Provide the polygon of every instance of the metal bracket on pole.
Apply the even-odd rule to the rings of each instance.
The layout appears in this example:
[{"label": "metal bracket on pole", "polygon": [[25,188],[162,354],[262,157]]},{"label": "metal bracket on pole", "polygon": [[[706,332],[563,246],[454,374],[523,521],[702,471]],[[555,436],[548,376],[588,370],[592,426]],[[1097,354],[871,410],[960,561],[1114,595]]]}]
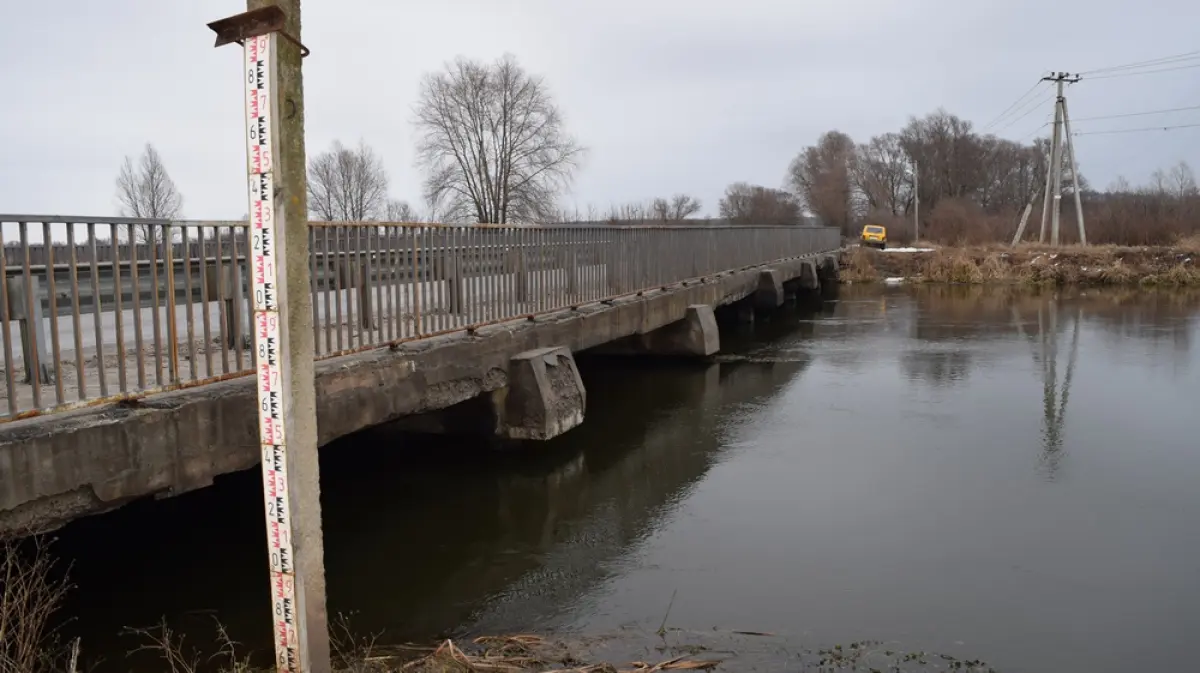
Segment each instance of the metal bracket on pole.
[{"label": "metal bracket on pole", "polygon": [[247,39],[273,33],[277,33],[300,48],[302,58],[307,56],[312,52],[297,39],[284,31],[286,16],[282,9],[274,5],[265,7],[211,22],[207,26],[215,32],[217,36],[214,48],[233,43],[243,45]]}]

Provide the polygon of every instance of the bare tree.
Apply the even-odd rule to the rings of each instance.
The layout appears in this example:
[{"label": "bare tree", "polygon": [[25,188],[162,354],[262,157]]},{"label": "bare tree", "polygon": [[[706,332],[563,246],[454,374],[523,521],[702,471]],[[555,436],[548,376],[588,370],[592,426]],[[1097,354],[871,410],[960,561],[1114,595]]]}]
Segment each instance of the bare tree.
[{"label": "bare tree", "polygon": [[701,211],[701,202],[697,198],[684,194],[676,194],[670,200],[663,198],[656,198],[651,202],[650,209],[655,219],[666,222],[682,221]]},{"label": "bare tree", "polygon": [[854,186],[865,202],[865,210],[878,212],[884,211],[891,215],[899,215],[907,212],[912,203],[912,186],[911,163],[901,144],[899,135],[894,132],[874,137],[867,143],[858,145],[854,159],[851,163],[851,172]]},{"label": "bare tree", "polygon": [[785,191],[739,182],[729,186],[719,204],[720,216],[729,220],[732,224],[745,225],[791,225],[798,224],[800,220],[800,206],[793,195]]},{"label": "bare tree", "polygon": [[336,140],[330,150],[319,154],[310,160],[308,170],[308,208],[313,217],[320,220],[354,222],[378,220],[387,214],[388,202],[388,177],[381,160],[370,147],[361,141],[357,149],[348,149]]},{"label": "bare tree", "polygon": [[643,223],[649,221],[651,217],[651,213],[645,204],[640,202],[631,202],[624,204],[611,206],[605,219],[608,224],[613,225],[621,225],[633,223]]},{"label": "bare tree", "polygon": [[553,101],[544,80],[525,71],[512,56],[507,55],[491,64],[460,58],[440,72],[427,75],[422,83],[414,121],[418,130],[417,160],[426,172],[425,186],[427,199],[455,219],[469,217],[484,223],[507,223],[511,221],[543,221],[555,214],[557,197],[568,186],[585,150],[565,131],[561,113]]},{"label": "bare tree", "polygon": [[1172,195],[1180,200],[1200,195],[1200,188],[1198,188],[1195,175],[1189,164],[1185,161],[1181,161],[1170,170],[1167,180]]},{"label": "bare tree", "polygon": [[[121,215],[125,217],[168,220],[178,218],[182,207],[182,199],[159,154],[152,144],[147,143],[136,165],[132,157],[126,156],[116,179],[117,194]],[[134,236],[138,242],[143,243],[163,239],[165,229],[149,225],[139,225],[134,228]]]},{"label": "bare tree", "polygon": [[387,202],[385,219],[389,222],[414,223],[424,221],[421,215],[409,202],[402,200],[391,200]]},{"label": "bare tree", "polygon": [[808,209],[832,226],[837,226],[848,232],[854,213],[852,197],[851,167],[854,159],[855,145],[850,137],[838,131],[829,131],[821,136],[816,145],[804,149],[790,164],[787,178],[788,184],[798,196],[804,199]]}]

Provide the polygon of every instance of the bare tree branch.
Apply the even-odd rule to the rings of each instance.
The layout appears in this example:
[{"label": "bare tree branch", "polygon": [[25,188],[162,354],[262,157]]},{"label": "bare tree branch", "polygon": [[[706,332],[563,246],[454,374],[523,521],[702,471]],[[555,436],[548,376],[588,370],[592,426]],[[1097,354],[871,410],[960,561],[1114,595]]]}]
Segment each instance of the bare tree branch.
[{"label": "bare tree branch", "polygon": [[[182,208],[182,199],[161,158],[154,146],[148,143],[137,163],[129,156],[125,157],[116,179],[117,195],[121,215],[127,217],[153,219],[178,219]],[[135,227],[135,236],[140,243],[151,242],[151,238],[160,239],[164,236],[162,228],[145,225]]]},{"label": "bare tree branch", "polygon": [[424,221],[422,215],[406,201],[400,200],[391,200],[387,202],[385,218],[387,222],[410,223],[416,223]]},{"label": "bare tree branch", "polygon": [[830,131],[821,136],[816,145],[804,149],[790,164],[787,177],[788,186],[807,204],[809,210],[831,226],[837,226],[848,232],[853,215],[851,172],[851,165],[854,159],[854,142],[849,136],[838,131]]},{"label": "bare tree branch", "polygon": [[361,141],[357,149],[350,149],[335,141],[330,150],[317,155],[309,162],[308,189],[309,211],[318,220],[352,222],[377,220],[388,215],[388,177],[381,160],[371,148]]},{"label": "bare tree branch", "polygon": [[801,215],[800,206],[794,196],[786,191],[738,182],[729,186],[719,204],[720,216],[727,219],[733,224],[744,225],[795,225],[800,223]]},{"label": "bare tree branch", "polygon": [[557,198],[569,185],[585,150],[564,130],[562,117],[543,80],[525,72],[512,56],[505,56],[491,65],[460,58],[442,72],[427,75],[423,80],[414,122],[418,130],[417,163],[425,169],[426,198],[445,219],[497,223],[542,221],[555,217]]}]

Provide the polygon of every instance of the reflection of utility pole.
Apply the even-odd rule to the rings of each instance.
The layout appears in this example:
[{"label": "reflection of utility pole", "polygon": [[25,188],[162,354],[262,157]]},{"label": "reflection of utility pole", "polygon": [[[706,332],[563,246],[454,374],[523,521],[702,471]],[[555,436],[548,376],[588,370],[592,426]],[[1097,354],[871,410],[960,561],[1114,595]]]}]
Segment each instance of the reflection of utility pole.
[{"label": "reflection of utility pole", "polygon": [[[1047,307],[1038,307],[1038,329],[1039,351],[1035,356],[1041,366],[1043,387],[1043,450],[1040,463],[1046,467],[1048,477],[1052,479],[1056,476],[1062,453],[1064,422],[1077,357],[1080,322],[1080,316],[1077,309],[1073,323],[1071,340],[1065,377],[1060,389],[1058,381],[1057,363],[1058,357],[1058,301],[1051,301]],[[1014,308],[1014,319],[1019,319]]]}]

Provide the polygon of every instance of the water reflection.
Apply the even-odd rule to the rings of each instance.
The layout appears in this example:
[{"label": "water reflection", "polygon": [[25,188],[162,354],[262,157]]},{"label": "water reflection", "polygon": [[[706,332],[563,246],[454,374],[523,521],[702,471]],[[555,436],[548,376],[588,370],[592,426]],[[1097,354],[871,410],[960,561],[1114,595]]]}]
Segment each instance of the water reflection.
[{"label": "water reflection", "polygon": [[[322,449],[322,479],[330,608],[353,613],[354,628],[395,641],[468,633],[571,628],[606,633],[632,622],[657,628],[667,600],[679,589],[671,624],[694,628],[759,628],[829,644],[865,637],[904,640],[908,649],[942,650],[990,660],[1002,670],[1114,671],[1159,668],[1184,659],[1199,621],[1200,581],[1193,568],[1200,541],[1189,516],[1200,506],[1194,486],[1200,475],[1190,418],[1200,383],[1190,346],[1200,323],[1197,295],[1019,291],[1014,288],[855,288],[813,313],[791,310],[722,336],[724,355],[717,364],[661,366],[645,360],[579,358],[590,400],[585,426],[554,441],[514,453],[485,452],[465,440],[403,435],[382,427]],[[69,628],[121,655],[131,644],[111,638],[121,626],[152,623],[160,616],[201,625],[197,639],[211,636],[210,613],[220,614],[236,639],[268,653],[269,635],[258,478],[245,472],[197,493],[82,521],[62,532],[79,587]]]},{"label": "water reflection", "polygon": [[1082,307],[1074,306],[1071,312],[1073,316],[1065,375],[1060,386],[1058,372],[1060,331],[1058,327],[1059,305],[1057,301],[1049,300],[1037,307],[1037,334],[1027,337],[1019,306],[1012,306],[1013,323],[1022,339],[1033,339],[1037,345],[1033,357],[1040,369],[1042,381],[1043,435],[1043,448],[1038,466],[1049,480],[1057,478],[1063,456],[1065,415],[1069,398],[1071,384],[1077,361]]}]

